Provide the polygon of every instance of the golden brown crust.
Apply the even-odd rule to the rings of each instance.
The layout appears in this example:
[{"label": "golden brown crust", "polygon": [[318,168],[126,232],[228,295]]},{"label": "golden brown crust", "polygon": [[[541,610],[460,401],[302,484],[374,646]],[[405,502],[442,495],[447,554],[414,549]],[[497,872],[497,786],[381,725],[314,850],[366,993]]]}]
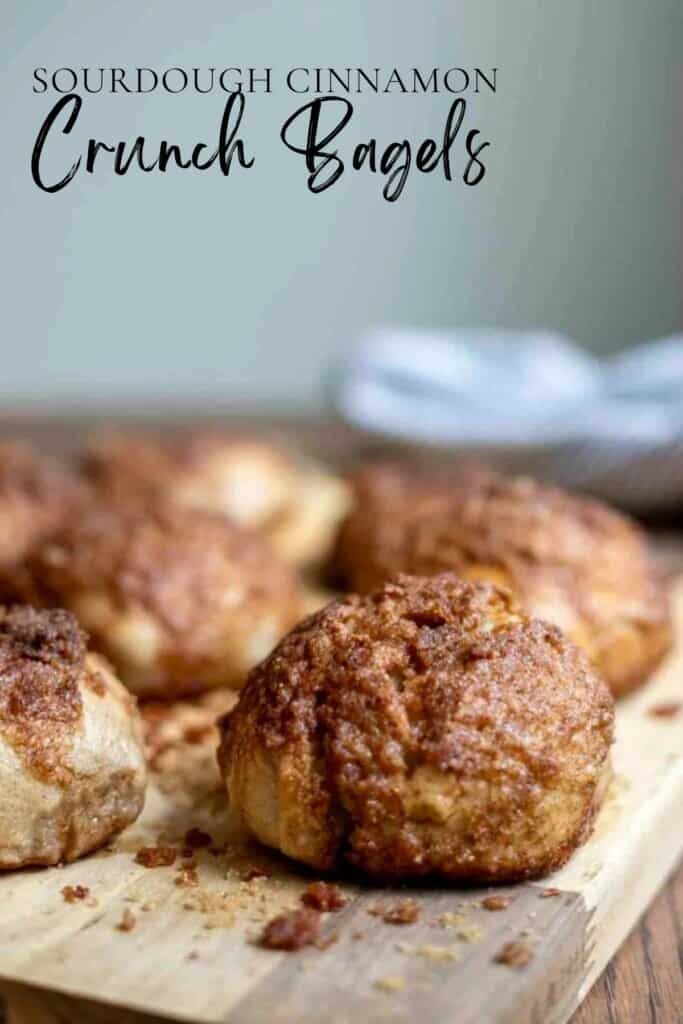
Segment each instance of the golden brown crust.
[{"label": "golden brown crust", "polygon": [[145,777],[140,724],[135,704],[102,659],[86,651],[86,639],[72,614],[62,610],[39,611],[30,607],[0,609],[0,869],[70,861],[99,846],[136,818],[144,802]]},{"label": "golden brown crust", "polygon": [[464,486],[473,486],[489,477],[492,471],[482,464],[463,460],[456,460],[444,465],[425,464],[410,460],[387,459],[362,462],[350,475],[349,483],[353,498],[352,509],[341,524],[332,559],[332,577],[335,582],[351,584],[352,589],[365,593],[398,570],[396,561],[400,558],[405,531],[415,519],[436,514]]},{"label": "golden brown crust", "polygon": [[242,433],[209,431],[173,434],[127,433],[110,429],[93,436],[82,457],[82,469],[89,483],[106,500],[143,503],[166,500],[219,513],[266,536],[277,553],[289,564],[308,569],[319,565],[328,558],[340,522],[348,508],[348,491],[343,481],[318,466],[292,456],[285,447],[264,437]]},{"label": "golden brown crust", "polygon": [[106,500],[147,502],[162,499],[226,514],[242,524],[261,528],[283,512],[295,480],[295,464],[286,451],[268,440],[236,432],[200,431],[163,436],[146,433],[126,433],[112,429],[102,431],[91,439],[82,457],[82,469],[87,480]]},{"label": "golden brown crust", "polygon": [[63,610],[39,611],[32,608],[19,606],[0,610],[0,732],[20,757],[26,769],[45,782],[67,783],[71,773],[66,767],[75,732],[82,725],[83,707],[78,681],[84,669],[87,642],[73,615]]},{"label": "golden brown crust", "polygon": [[[245,668],[237,653],[231,665],[231,645],[246,651],[254,634],[265,624],[273,635],[267,649],[299,616],[299,595],[294,577],[259,537],[233,524],[220,515],[160,502],[141,504],[94,503],[32,554],[21,569],[3,580],[4,590],[39,606],[64,605],[77,614],[92,637],[93,644],[111,659],[128,685],[137,692],[170,696],[201,691],[213,685],[240,685]],[[128,658],[129,616],[135,616],[135,644],[143,645],[151,630],[153,648],[149,663],[135,667],[136,651]],[[122,634],[121,616],[126,625],[125,644],[115,638]]]},{"label": "golden brown crust", "polygon": [[591,656],[618,696],[645,679],[671,647],[671,621],[667,594],[650,555],[644,534],[626,517],[600,503],[524,478],[507,478],[491,473],[452,489],[447,498],[424,498],[421,480],[405,486],[406,515],[397,515],[376,487],[370,501],[360,492],[355,507],[342,531],[338,549],[339,563],[351,585],[364,592],[397,571],[426,575],[452,570],[469,579],[481,579],[509,587],[531,614],[554,621]]},{"label": "golden brown crust", "polygon": [[236,708],[224,722],[219,760],[233,803],[259,838],[323,870],[342,857],[375,877],[402,878],[432,874],[455,879],[508,880],[543,874],[564,862],[589,831],[612,739],[614,702],[584,657],[554,626],[526,618],[508,593],[486,585],[469,585],[450,573],[429,579],[398,577],[365,597],[352,596],[336,601],[295,628],[251,674]]},{"label": "golden brown crust", "polygon": [[7,566],[22,559],[32,547],[64,522],[68,514],[85,498],[85,490],[74,474],[54,459],[39,453],[28,444],[17,441],[0,442],[0,566]]}]

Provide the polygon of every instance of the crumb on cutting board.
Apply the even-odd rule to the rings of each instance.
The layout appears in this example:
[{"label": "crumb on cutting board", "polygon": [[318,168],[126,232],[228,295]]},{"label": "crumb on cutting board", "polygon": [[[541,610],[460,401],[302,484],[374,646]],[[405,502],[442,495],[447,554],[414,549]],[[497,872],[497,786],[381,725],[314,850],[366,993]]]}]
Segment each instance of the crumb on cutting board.
[{"label": "crumb on cutting board", "polygon": [[175,862],[177,855],[177,851],[174,847],[165,845],[139,847],[135,857],[135,862],[147,868],[153,868],[170,866]]},{"label": "crumb on cutting board", "polygon": [[276,916],[267,923],[262,932],[258,944],[267,949],[285,951],[296,951],[306,946],[314,944],[319,937],[321,920],[319,912],[309,907],[302,907]]},{"label": "crumb on cutting board", "polygon": [[375,904],[368,909],[368,913],[373,916],[380,917],[386,924],[403,925],[415,923],[419,918],[421,913],[421,909],[417,901],[411,898],[407,898],[387,906],[381,903]]},{"label": "crumb on cutting board", "polygon": [[347,905],[347,899],[337,885],[319,881],[311,883],[301,895],[301,900],[304,905],[311,907],[321,912],[337,912]]},{"label": "crumb on cutting board", "polygon": [[403,943],[396,944],[396,950],[408,955],[421,957],[436,962],[457,962],[460,954],[454,947],[442,946],[434,944],[422,944],[418,946],[413,946]]},{"label": "crumb on cutting board", "polygon": [[132,931],[136,926],[137,920],[129,908],[125,908],[121,918],[116,927],[117,930],[125,933]]},{"label": "crumb on cutting board", "polygon": [[660,718],[664,719],[676,717],[680,712],[683,707],[683,702],[679,700],[672,700],[659,703],[648,708],[647,713],[650,717]]},{"label": "crumb on cutting board", "polygon": [[405,979],[399,975],[389,975],[378,979],[374,982],[374,986],[378,989],[389,993],[402,991],[405,989],[406,985]]},{"label": "crumb on cutting board", "polygon": [[175,880],[175,886],[195,886],[199,884],[199,879],[197,869],[195,865],[182,865],[178,870]]},{"label": "crumb on cutting board", "polygon": [[494,958],[494,962],[503,965],[515,968],[523,968],[527,966],[533,958],[533,951],[529,943],[520,938],[506,943],[498,952]]},{"label": "crumb on cutting board", "polygon": [[71,904],[86,900],[90,894],[90,890],[87,886],[79,885],[67,885],[63,887],[61,891],[64,901]]},{"label": "crumb on cutting board", "polygon": [[509,895],[495,894],[486,897],[482,899],[481,904],[482,908],[494,912],[501,911],[507,909],[510,905],[512,903],[513,897]]}]

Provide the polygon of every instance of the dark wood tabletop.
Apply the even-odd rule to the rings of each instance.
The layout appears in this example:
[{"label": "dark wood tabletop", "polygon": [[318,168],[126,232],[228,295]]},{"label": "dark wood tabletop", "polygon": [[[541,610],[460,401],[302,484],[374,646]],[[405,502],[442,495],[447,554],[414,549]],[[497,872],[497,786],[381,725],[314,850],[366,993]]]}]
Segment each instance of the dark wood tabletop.
[{"label": "dark wood tabletop", "polygon": [[[680,1024],[683,1020],[683,865],[681,865],[605,970],[573,1017],[571,1024]],[[681,827],[681,822],[676,822],[673,827]]]},{"label": "dark wood tabletop", "polygon": [[[573,1017],[571,1024],[683,1024],[683,864],[681,864],[606,969]],[[39,443],[54,450],[70,449],[101,416],[90,415],[67,418],[60,416],[29,416],[25,413],[17,416],[0,416],[0,435],[30,435]],[[337,455],[343,459],[349,448],[348,430],[338,425],[285,421],[268,421],[278,432],[283,426],[286,434],[300,431],[314,442],[309,447],[325,449],[333,458]],[[666,538],[667,559],[683,568],[683,543],[670,532]],[[165,417],[165,422],[175,426],[197,418],[184,412]],[[366,439],[360,439],[360,448],[370,448],[373,444]],[[683,827],[679,820],[672,827]]]}]

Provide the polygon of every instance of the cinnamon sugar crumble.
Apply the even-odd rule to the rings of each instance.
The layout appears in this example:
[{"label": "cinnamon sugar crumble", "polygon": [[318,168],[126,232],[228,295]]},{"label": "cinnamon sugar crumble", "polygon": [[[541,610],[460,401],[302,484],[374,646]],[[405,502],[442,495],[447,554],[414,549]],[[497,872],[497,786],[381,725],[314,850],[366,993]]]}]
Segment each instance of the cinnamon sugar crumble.
[{"label": "cinnamon sugar crumble", "polygon": [[66,885],[61,891],[64,901],[71,904],[75,903],[79,901],[86,900],[90,893],[90,889],[88,887],[80,885]]},{"label": "cinnamon sugar crumble", "polygon": [[177,851],[173,846],[155,846],[141,847],[137,852],[135,858],[135,862],[147,868],[154,868],[168,866],[172,865],[176,861]]},{"label": "cinnamon sugar crumble", "polygon": [[260,937],[259,943],[263,948],[286,951],[294,951],[315,943],[319,936],[320,930],[320,915],[318,911],[308,907],[304,907],[277,915],[266,925]]},{"label": "cinnamon sugar crumble", "polygon": [[406,954],[421,957],[436,962],[457,962],[459,958],[459,953],[456,948],[436,945],[432,944],[425,944],[415,947],[400,943],[396,947],[397,951]]},{"label": "cinnamon sugar crumble", "polygon": [[661,718],[669,718],[677,716],[683,707],[683,702],[679,701],[670,701],[660,703],[649,708],[647,713],[652,717]]},{"label": "cinnamon sugar crumble", "polygon": [[551,887],[545,889],[540,892],[539,897],[540,899],[554,898],[562,895],[562,891],[558,888]]},{"label": "cinnamon sugar crumble", "polygon": [[481,900],[481,907],[489,911],[501,911],[507,909],[512,901],[512,897],[508,895],[491,895]]},{"label": "cinnamon sugar crumble", "polygon": [[301,896],[301,900],[304,905],[315,909],[321,912],[335,912],[340,910],[348,903],[346,898],[338,886],[320,881],[311,883]]},{"label": "cinnamon sugar crumble", "polygon": [[265,879],[272,877],[270,872],[265,869],[253,866],[251,866],[242,874],[242,881],[249,883],[256,880]]},{"label": "cinnamon sugar crumble", "polygon": [[393,975],[377,979],[374,984],[376,988],[386,992],[397,992],[405,990],[405,979],[400,976],[393,976]]},{"label": "cinnamon sugar crumble", "polygon": [[382,904],[378,904],[369,908],[368,912],[373,916],[381,917],[384,922],[390,924],[402,925],[414,923],[419,919],[421,911],[419,904],[413,899],[409,898],[400,901],[388,907]]},{"label": "cinnamon sugar crumble", "polygon": [[528,943],[521,940],[514,940],[505,944],[499,951],[494,958],[493,962],[516,968],[522,968],[528,965],[533,958],[533,953]]},{"label": "cinnamon sugar crumble", "polygon": [[135,928],[137,921],[130,909],[126,908],[123,912],[121,919],[116,926],[116,930],[123,932],[130,932]]},{"label": "cinnamon sugar crumble", "polygon": [[199,880],[196,866],[192,865],[189,865],[179,868],[175,881],[175,886],[195,886],[199,884]]}]

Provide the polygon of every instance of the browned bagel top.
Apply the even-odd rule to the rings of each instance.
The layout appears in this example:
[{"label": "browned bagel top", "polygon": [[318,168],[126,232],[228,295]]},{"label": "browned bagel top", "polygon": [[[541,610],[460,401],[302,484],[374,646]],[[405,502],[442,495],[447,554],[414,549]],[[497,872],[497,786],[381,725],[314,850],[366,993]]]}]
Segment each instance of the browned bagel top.
[{"label": "browned bagel top", "polygon": [[9,608],[0,608],[0,731],[20,756],[25,766],[43,781],[62,782],[70,775],[65,767],[65,753],[70,746],[74,732],[80,728],[83,715],[83,703],[78,680],[84,673],[86,650],[86,638],[73,615],[60,609],[40,611],[29,607],[16,606]]},{"label": "browned bagel top", "polygon": [[207,618],[222,613],[230,602],[233,606],[290,598],[295,592],[294,578],[260,537],[214,513],[158,501],[143,505],[100,501],[92,504],[33,554],[15,584],[43,605],[58,601],[68,604],[71,596],[86,593],[107,593],[116,606],[144,608],[169,633],[189,633]]},{"label": "browned bagel top", "polygon": [[228,722],[224,756],[245,742],[245,734],[272,751],[305,741],[314,744],[328,780],[346,809],[370,799],[390,807],[397,781],[424,765],[495,785],[506,784],[519,807],[533,798],[535,791],[566,770],[591,786],[612,742],[613,700],[583,654],[554,626],[527,617],[508,593],[488,585],[466,583],[449,573],[430,578],[396,577],[369,595],[339,599],[297,626],[252,673]]}]

